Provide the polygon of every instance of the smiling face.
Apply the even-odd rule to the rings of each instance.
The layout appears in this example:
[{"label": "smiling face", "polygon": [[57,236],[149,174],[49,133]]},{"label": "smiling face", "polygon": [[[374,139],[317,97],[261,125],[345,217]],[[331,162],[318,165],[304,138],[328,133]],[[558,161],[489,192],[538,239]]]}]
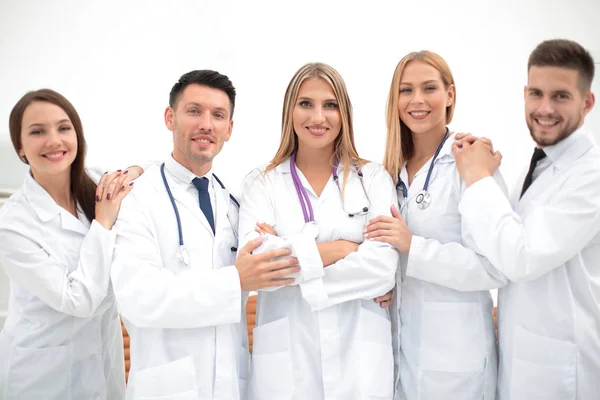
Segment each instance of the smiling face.
[{"label": "smiling face", "polygon": [[329,84],[324,80],[319,78],[307,78],[300,86],[294,107],[292,117],[294,130],[298,138],[298,143],[299,149],[306,148],[323,149],[330,148],[333,154],[334,142],[341,129],[341,115],[337,99],[333,90]]},{"label": "smiling face", "polygon": [[68,179],[72,164],[76,157],[78,148],[77,136],[73,125],[66,112],[58,106],[48,102],[34,101],[24,111],[22,119],[20,156],[25,158],[30,166],[34,177],[38,179],[48,176],[58,176],[62,174]]},{"label": "smiling face", "polygon": [[426,134],[443,130],[446,124],[446,110],[452,103],[454,99],[454,86],[445,87],[439,71],[428,63],[417,61],[411,61],[406,66],[401,77],[398,101],[398,111],[400,119],[406,124],[413,134]]},{"label": "smiling face", "polygon": [[183,166],[194,172],[199,168],[209,170],[212,165],[212,160],[221,150],[225,142],[229,140],[232,131],[233,123],[230,112],[231,106],[227,94],[221,90],[197,84],[191,84],[185,88],[175,105],[173,109],[169,106],[165,112],[165,121],[167,126],[173,133],[174,145],[173,158]]},{"label": "smiling face", "polygon": [[585,115],[589,112],[593,105],[594,101],[593,95],[589,90],[583,93],[578,81],[578,70],[549,66],[532,66],[529,71],[528,78],[528,84],[525,88],[525,109],[526,121],[533,139],[539,146],[550,146],[562,141],[580,127],[583,123]]}]

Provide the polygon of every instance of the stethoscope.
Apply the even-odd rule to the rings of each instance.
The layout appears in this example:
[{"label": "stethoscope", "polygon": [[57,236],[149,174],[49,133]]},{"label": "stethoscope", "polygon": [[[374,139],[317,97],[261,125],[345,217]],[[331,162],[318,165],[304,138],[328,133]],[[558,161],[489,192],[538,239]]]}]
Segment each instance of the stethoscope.
[{"label": "stethoscope", "polygon": [[[290,165],[290,170],[292,178],[300,203],[302,209],[305,222],[302,232],[316,238],[319,233],[319,227],[315,222],[313,208],[308,194],[301,182],[296,169],[296,152],[291,154]],[[332,172],[332,176],[340,194],[342,205],[342,210],[350,217],[367,214],[371,206],[371,202],[365,187],[364,184],[362,171],[356,165],[355,167],[367,204],[367,205],[357,212],[350,212],[346,210],[344,197],[339,183],[339,179],[337,171],[338,167],[338,162],[336,161]]]},{"label": "stethoscope", "polygon": [[[164,171],[165,167],[165,163],[162,163],[160,169],[163,182],[173,209],[176,219],[178,232],[179,246],[179,257],[184,264],[188,266],[190,262],[190,258],[189,253],[184,244],[181,220],[177,205],[171,191]],[[237,243],[238,237],[238,233],[236,228],[231,219],[229,212],[226,214]],[[236,198],[231,194],[229,194],[231,202],[239,209],[240,205]],[[221,180],[213,173],[212,175],[221,187],[222,189],[226,189]],[[234,247],[230,247],[232,252],[236,252],[238,248]]]},{"label": "stethoscope", "polygon": [[[422,190],[418,192],[416,196],[415,201],[419,209],[423,210],[427,208],[431,203],[432,197],[428,190],[430,178],[433,170],[435,161],[437,158],[444,144],[449,136],[449,131],[446,127],[446,132],[434,155],[429,167],[428,173]],[[400,174],[398,174],[398,181],[395,188],[401,188],[404,199],[406,200],[408,196],[408,189],[406,185],[400,177]]]}]

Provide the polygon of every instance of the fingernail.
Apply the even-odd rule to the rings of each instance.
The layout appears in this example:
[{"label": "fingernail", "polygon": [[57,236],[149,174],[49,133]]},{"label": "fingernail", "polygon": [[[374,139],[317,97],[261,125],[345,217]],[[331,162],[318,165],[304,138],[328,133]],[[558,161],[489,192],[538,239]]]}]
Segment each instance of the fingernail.
[{"label": "fingernail", "polygon": [[105,175],[109,172],[104,172],[103,176],[104,175]]},{"label": "fingernail", "polygon": [[109,192],[106,197],[109,201],[111,197],[111,195]]},{"label": "fingernail", "polygon": [[128,170],[125,170],[123,173],[123,175],[128,174]]},{"label": "fingernail", "polygon": [[129,186],[133,186],[134,182],[135,181],[131,181],[129,184]]},{"label": "fingernail", "polygon": [[119,169],[115,172],[121,172],[121,170]]},{"label": "fingernail", "polygon": [[368,233],[365,233],[364,237],[367,238],[368,238]]},{"label": "fingernail", "polygon": [[99,195],[96,195],[96,200],[97,202],[101,200],[100,199]]}]

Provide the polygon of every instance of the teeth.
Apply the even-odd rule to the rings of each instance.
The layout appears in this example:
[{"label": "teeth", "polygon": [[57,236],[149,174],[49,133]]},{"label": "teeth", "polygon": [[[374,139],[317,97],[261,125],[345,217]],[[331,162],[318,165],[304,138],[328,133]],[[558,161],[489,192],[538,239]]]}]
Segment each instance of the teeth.
[{"label": "teeth", "polygon": [[210,140],[206,139],[194,139],[194,141],[195,141],[203,143],[211,143]]},{"label": "teeth", "polygon": [[46,158],[53,159],[57,159],[63,156],[64,153],[53,153],[51,154],[45,154]]},{"label": "teeth", "polygon": [[553,120],[549,120],[537,119],[537,121],[540,125],[545,126],[550,126],[554,125],[557,121]]},{"label": "teeth", "polygon": [[424,116],[428,114],[428,112],[411,112],[410,114],[414,116]]},{"label": "teeth", "polygon": [[310,128],[310,131],[315,133],[319,133],[320,134],[325,132],[325,129],[320,129]]}]

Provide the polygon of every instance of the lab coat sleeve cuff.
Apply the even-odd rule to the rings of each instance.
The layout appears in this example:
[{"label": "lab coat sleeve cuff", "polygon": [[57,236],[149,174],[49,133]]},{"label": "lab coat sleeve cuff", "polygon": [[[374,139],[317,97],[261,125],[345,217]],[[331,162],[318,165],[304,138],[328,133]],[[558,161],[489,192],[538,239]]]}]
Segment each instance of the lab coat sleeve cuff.
[{"label": "lab coat sleeve cuff", "polygon": [[407,275],[415,278],[420,279],[426,275],[424,270],[420,267],[423,262],[421,255],[423,254],[423,250],[426,245],[426,239],[419,236],[413,235],[408,255],[406,274]]},{"label": "lab coat sleeve cuff", "polygon": [[237,268],[234,266],[228,266],[220,269],[221,275],[218,283],[221,287],[225,298],[229,298],[228,307],[222,313],[230,317],[225,319],[231,322],[229,323],[237,323],[241,321],[241,312],[242,296],[243,296],[239,274]]},{"label": "lab coat sleeve cuff", "polygon": [[312,311],[318,311],[333,305],[333,303],[327,294],[324,283],[322,278],[318,278],[310,281],[301,283],[300,287],[302,295],[305,300],[310,306]]},{"label": "lab coat sleeve cuff", "polygon": [[493,204],[493,202],[486,201],[486,199],[496,199],[498,195],[504,199],[505,196],[501,189],[496,183],[493,177],[489,176],[482,179],[474,183],[464,191],[459,206],[459,212],[463,217],[467,217],[467,221],[472,220],[479,220],[479,222],[485,224],[489,218],[489,214],[486,210],[486,204]]},{"label": "lab coat sleeve cuff", "polygon": [[304,282],[310,281],[314,279],[321,278],[324,276],[324,272],[322,260],[318,248],[314,239],[308,235],[301,234],[290,238],[292,250],[298,260],[301,269],[302,277]]}]

